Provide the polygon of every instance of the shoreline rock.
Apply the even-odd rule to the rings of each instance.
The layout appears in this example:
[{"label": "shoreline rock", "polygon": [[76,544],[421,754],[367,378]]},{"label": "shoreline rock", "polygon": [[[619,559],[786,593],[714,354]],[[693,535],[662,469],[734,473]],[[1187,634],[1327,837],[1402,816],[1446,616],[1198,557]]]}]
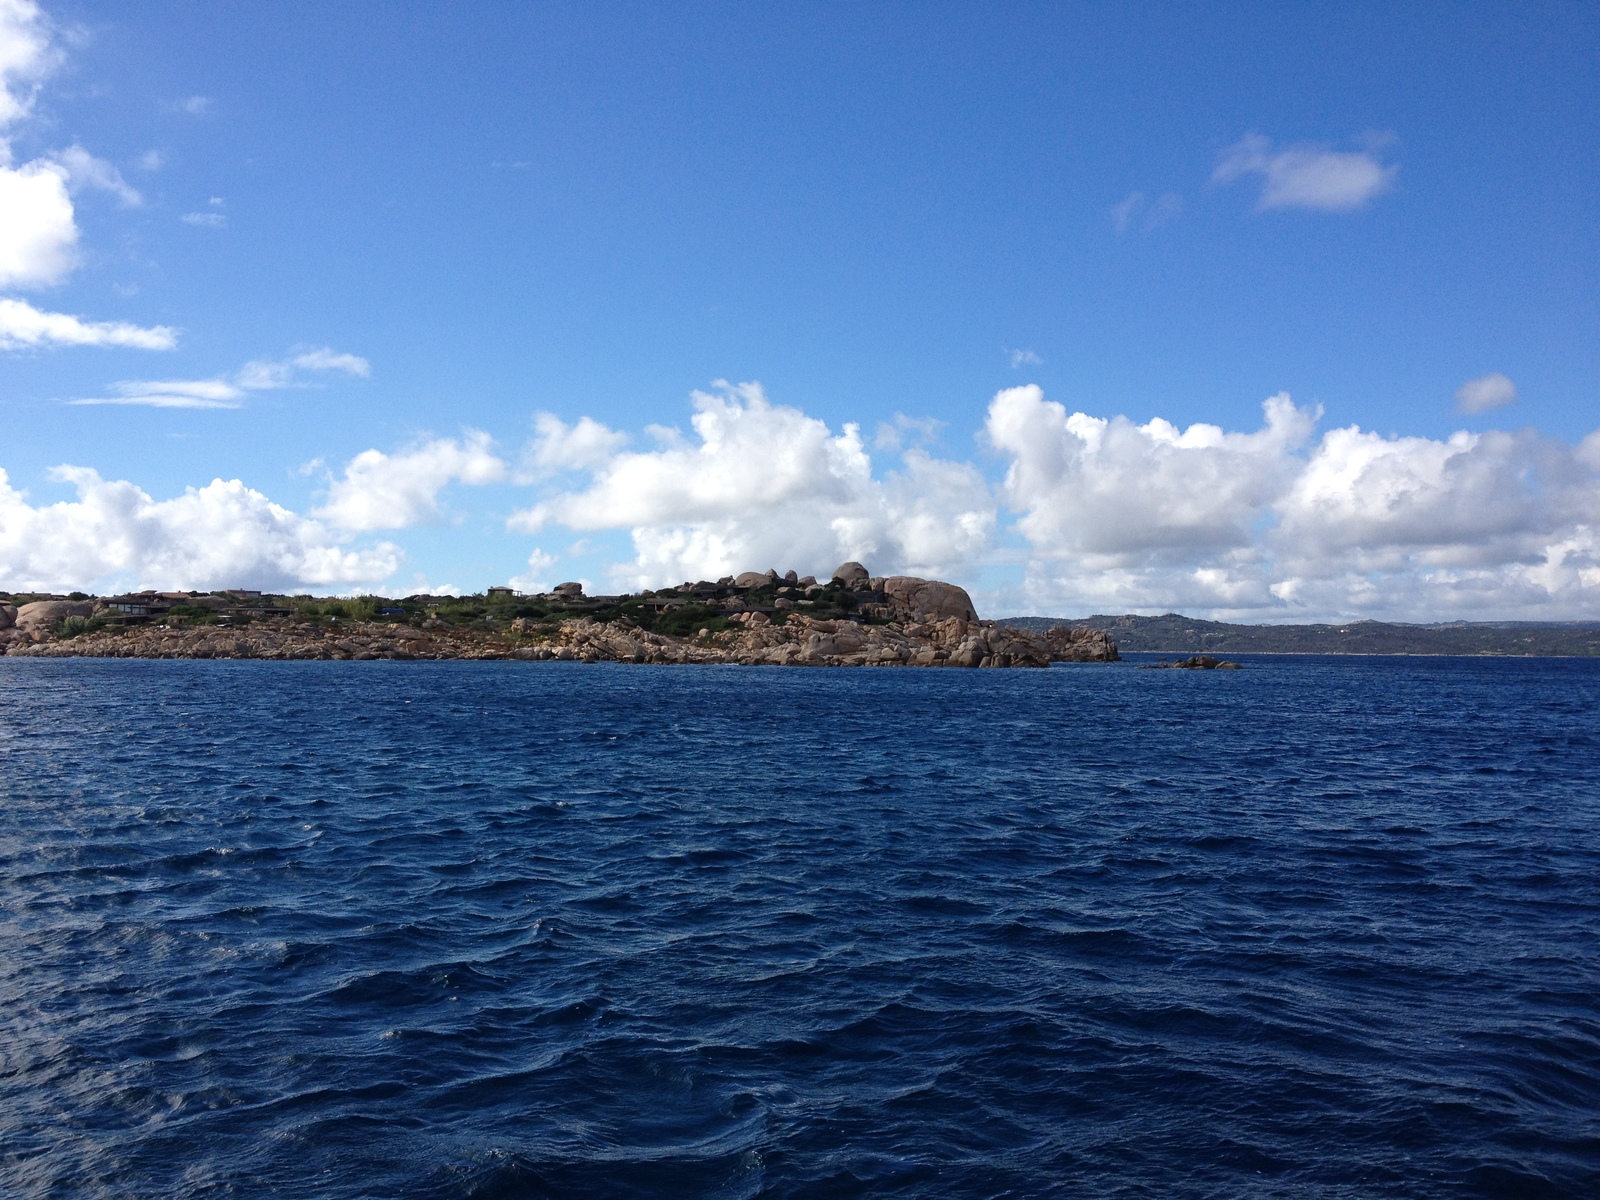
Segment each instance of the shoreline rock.
[{"label": "shoreline rock", "polygon": [[1185,659],[1146,664],[1140,664],[1139,669],[1233,670],[1242,669],[1241,664],[1231,661],[1222,660],[1206,655],[1198,655]]},{"label": "shoreline rock", "polygon": [[621,622],[601,623],[584,618],[564,621],[555,627],[513,629],[504,634],[455,629],[432,630],[379,622],[353,622],[330,628],[288,618],[264,620],[242,628],[137,626],[56,638],[37,630],[0,633],[0,651],[16,657],[99,657],[169,659],[365,660],[451,660],[604,661],[644,664],[725,664],[802,666],[1045,667],[1052,661],[1117,662],[1115,645],[1083,639],[1081,646],[1057,648],[1040,636],[985,622],[951,617],[935,621],[869,625],[792,615],[783,624],[751,623],[721,632],[682,637],[648,632]]}]

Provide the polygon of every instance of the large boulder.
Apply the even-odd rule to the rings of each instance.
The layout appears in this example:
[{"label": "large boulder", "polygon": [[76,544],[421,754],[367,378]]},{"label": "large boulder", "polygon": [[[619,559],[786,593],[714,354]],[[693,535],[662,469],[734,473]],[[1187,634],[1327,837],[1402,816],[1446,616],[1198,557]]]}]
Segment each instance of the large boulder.
[{"label": "large boulder", "polygon": [[952,584],[913,577],[896,576],[883,579],[882,588],[897,615],[913,621],[937,621],[950,618],[972,621],[978,618],[970,597],[963,588]]},{"label": "large boulder", "polygon": [[866,586],[870,579],[869,573],[863,565],[857,562],[851,561],[843,564],[834,571],[832,578],[839,581],[852,588],[861,588]]},{"label": "large boulder", "polygon": [[732,583],[735,588],[746,590],[768,586],[772,581],[770,573],[765,573],[750,571],[739,574]]},{"label": "large boulder", "polygon": [[17,606],[7,604],[0,604],[0,630],[11,628],[15,623],[18,612]]},{"label": "large boulder", "polygon": [[582,598],[583,594],[583,585],[578,582],[563,582],[557,584],[552,590],[552,594],[570,599]]},{"label": "large boulder", "polygon": [[64,618],[71,616],[87,617],[93,614],[94,602],[86,601],[37,601],[22,605],[16,612],[15,623],[18,628],[27,630],[36,629],[48,630]]}]

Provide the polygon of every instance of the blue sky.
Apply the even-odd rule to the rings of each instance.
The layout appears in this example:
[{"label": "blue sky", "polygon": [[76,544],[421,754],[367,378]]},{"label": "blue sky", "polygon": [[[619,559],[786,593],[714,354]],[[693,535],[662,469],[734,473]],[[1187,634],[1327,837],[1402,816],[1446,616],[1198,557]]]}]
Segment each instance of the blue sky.
[{"label": "blue sky", "polygon": [[[0,503],[0,586],[261,583],[337,591],[587,580],[598,590],[771,565],[825,573],[841,557],[968,582],[987,612],[1190,611],[1277,621],[1334,615],[1600,618],[1600,339],[1597,335],[1600,19],[1585,5],[1101,6],[100,5],[0,2],[9,32],[10,171],[60,177],[77,237],[52,266],[43,230],[0,283],[0,297],[91,324],[62,338],[13,331],[0,359],[0,458],[12,499]],[[1262,402],[1283,392],[1300,415],[1267,435]],[[151,407],[173,381],[179,395],[229,407]],[[145,334],[92,332],[121,321]]]}]

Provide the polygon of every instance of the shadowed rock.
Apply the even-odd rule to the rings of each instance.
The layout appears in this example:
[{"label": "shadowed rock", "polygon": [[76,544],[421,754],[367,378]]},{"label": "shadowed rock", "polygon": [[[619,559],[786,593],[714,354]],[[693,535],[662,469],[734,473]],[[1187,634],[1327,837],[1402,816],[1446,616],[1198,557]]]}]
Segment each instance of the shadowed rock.
[{"label": "shadowed rock", "polygon": [[858,562],[851,561],[843,564],[834,571],[832,578],[839,581],[852,588],[863,588],[869,583],[870,575],[866,568]]}]

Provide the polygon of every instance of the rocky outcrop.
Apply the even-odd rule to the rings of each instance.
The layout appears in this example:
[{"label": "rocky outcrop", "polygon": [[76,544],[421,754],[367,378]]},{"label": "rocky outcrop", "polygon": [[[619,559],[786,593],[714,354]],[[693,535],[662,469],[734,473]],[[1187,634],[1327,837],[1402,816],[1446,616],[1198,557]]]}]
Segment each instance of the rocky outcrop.
[{"label": "rocky outcrop", "polygon": [[1115,662],[1120,661],[1117,645],[1105,631],[1084,627],[1062,626],[1051,627],[1043,636],[1053,662]]},{"label": "rocky outcrop", "polygon": [[1206,655],[1198,655],[1182,660],[1175,660],[1149,664],[1141,664],[1141,669],[1235,670],[1242,669],[1238,662],[1222,660]]},{"label": "rocky outcrop", "polygon": [[18,611],[17,606],[8,604],[0,604],[0,630],[6,630],[14,627]]},{"label": "rocky outcrop", "polygon": [[937,621],[954,617],[968,622],[977,620],[976,610],[964,589],[953,584],[911,577],[895,576],[881,580],[883,590],[896,614],[912,621]]}]

